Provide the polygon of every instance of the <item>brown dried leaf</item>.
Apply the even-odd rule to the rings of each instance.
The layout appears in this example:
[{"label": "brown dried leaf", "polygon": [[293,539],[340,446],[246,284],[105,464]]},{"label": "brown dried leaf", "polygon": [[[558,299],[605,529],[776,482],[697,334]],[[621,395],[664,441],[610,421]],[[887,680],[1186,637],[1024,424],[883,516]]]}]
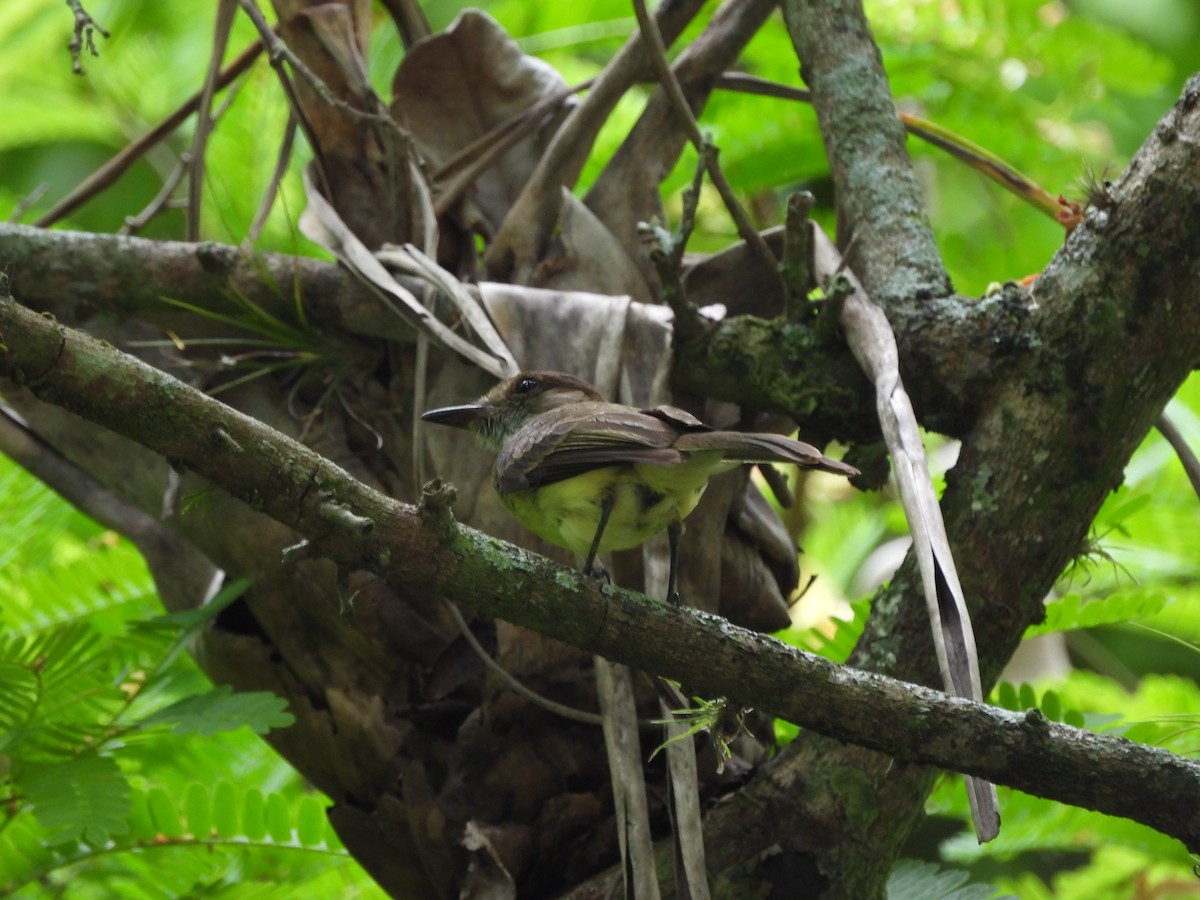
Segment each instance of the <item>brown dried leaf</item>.
[{"label": "brown dried leaf", "polygon": [[577,198],[564,188],[562,192],[561,216],[557,239],[535,271],[532,283],[538,287],[596,292],[613,296],[627,295],[645,303],[653,302],[653,294],[637,265],[615,235]]},{"label": "brown dried leaf", "polygon": [[[567,86],[555,69],[540,60],[526,55],[495,20],[479,10],[467,10],[444,32],[417,43],[399,66],[393,84],[392,114],[412,134],[418,148],[435,170],[467,147],[546,97],[562,92]],[[499,156],[495,164],[476,181],[472,200],[491,230],[496,229],[534,169],[572,100],[568,100],[535,132]]]}]

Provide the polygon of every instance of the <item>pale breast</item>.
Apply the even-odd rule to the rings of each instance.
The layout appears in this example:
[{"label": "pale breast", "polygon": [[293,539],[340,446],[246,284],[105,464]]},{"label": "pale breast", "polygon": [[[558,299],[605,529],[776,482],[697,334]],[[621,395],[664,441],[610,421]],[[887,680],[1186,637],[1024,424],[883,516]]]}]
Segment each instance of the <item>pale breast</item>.
[{"label": "pale breast", "polygon": [[[666,482],[657,477],[665,467],[619,466],[596,470],[533,490],[501,493],[502,502],[518,521],[547,541],[580,554],[586,554],[590,548],[600,521],[603,499],[611,497],[613,506],[599,549],[601,553],[635,547],[664,530],[674,521],[681,520],[694,510],[707,484],[707,477],[676,479]],[[649,478],[639,469],[656,470]]]}]

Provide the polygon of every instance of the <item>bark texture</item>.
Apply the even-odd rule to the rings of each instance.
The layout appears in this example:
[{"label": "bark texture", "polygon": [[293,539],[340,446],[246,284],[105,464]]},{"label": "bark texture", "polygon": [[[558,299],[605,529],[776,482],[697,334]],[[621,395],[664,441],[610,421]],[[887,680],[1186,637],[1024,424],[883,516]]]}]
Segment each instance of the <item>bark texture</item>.
[{"label": "bark texture", "polygon": [[[709,870],[719,895],[878,897],[941,764],[1120,814],[1122,802],[1156,811],[1155,825],[1197,846],[1196,766],[1147,751],[1108,747],[1033,718],[999,717],[873,676],[836,670],[706,616],[583,584],[568,571],[448,523],[435,498],[422,516],[387,497],[416,500],[412,398],[418,381],[412,331],[337,267],[276,256],[249,263],[228,248],[95,238],[0,226],[0,260],[15,299],[122,347],[171,331],[194,337],[229,330],[162,297],[225,313],[231,296],[283,313],[299,298],[309,316],[314,363],[292,378],[256,380],[221,396],[246,415],[230,416],[172,382],[114,363],[103,345],[82,353],[48,321],[24,323],[5,307],[4,395],[40,436],[127,506],[167,526],[175,538],[141,543],[170,608],[197,606],[217,576],[253,578],[256,586],[205,633],[198,656],[216,680],[286,696],[298,723],[271,739],[336,804],[333,819],[346,844],[395,897],[458,896],[481,854],[501,861],[526,896],[604,896],[616,850],[599,733],[536,710],[486,673],[441,601],[448,597],[576,645],[799,720],[813,729],[768,763],[708,789],[730,795],[706,814]],[[1200,80],[1193,80],[1114,188],[1112,208],[1091,213],[1030,292],[1013,285],[986,301],[952,294],[925,224],[882,68],[858,3],[789,1],[785,10],[826,139],[843,215],[859,237],[851,264],[896,328],[907,383],[925,423],[964,439],[942,505],[979,642],[985,683],[992,682],[1028,625],[1039,620],[1044,592],[1079,550],[1091,519],[1140,439],[1200,357],[1200,243]],[[374,101],[345,67],[361,50],[362,4],[278,4],[285,35],[365,118],[331,110],[305,87],[300,92],[312,140],[325,143],[322,190],[367,242],[419,239],[432,222],[404,135],[380,126]],[[780,321],[747,318],[688,332],[675,368],[685,388],[795,415],[820,434],[872,441],[870,394],[838,339]],[[854,665],[921,685],[937,681],[929,626],[911,565],[878,595]],[[582,651],[511,625],[476,616],[469,627],[512,673],[563,703],[595,708]],[[139,348],[151,365],[201,389],[227,378],[219,354]],[[500,246],[504,267],[555,278],[571,265],[562,247],[524,245]],[[483,220],[465,199],[437,219],[457,255]],[[447,373],[440,389],[447,402],[478,395],[487,380]],[[557,175],[550,194],[531,188],[518,205],[539,215],[562,202]],[[1071,760],[1112,750],[1110,781]],[[736,4],[719,22],[758,22],[762,3]],[[184,513],[179,498],[212,490],[201,513]],[[747,34],[734,28],[711,52],[720,59]],[[665,4],[677,33],[694,5]],[[464,494],[457,509],[468,518],[485,499]],[[319,451],[276,441],[262,422]],[[564,138],[562,172],[582,164]],[[626,209],[605,209],[596,218],[627,224]],[[681,143],[660,121],[663,148]],[[589,147],[590,119],[572,137]],[[302,534],[313,544],[282,557]]]}]

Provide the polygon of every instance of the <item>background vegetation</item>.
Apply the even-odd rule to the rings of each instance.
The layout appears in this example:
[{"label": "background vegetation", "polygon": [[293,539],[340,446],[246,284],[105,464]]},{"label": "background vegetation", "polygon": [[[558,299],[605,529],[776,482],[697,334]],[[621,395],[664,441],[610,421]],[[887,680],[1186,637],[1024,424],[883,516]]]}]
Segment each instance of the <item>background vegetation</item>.
[{"label": "background vegetation", "polygon": [[[271,697],[214,691],[181,649],[198,621],[162,616],[149,576],[130,546],[88,522],[11,464],[0,459],[0,825],[0,891],[25,896],[250,896],[302,884],[308,896],[375,896],[378,891],[339,846],[315,798],[255,734],[287,721]],[[1055,192],[1079,199],[1089,170],[1100,180],[1119,171],[1200,62],[1200,8],[1184,0],[1141,3],[1135,17],[1117,2],[884,2],[867,5],[901,107],[970,138]],[[992,701],[1018,710],[1038,704],[1049,717],[1118,733],[1193,756],[1200,747],[1196,530],[1200,506],[1170,448],[1156,434],[1148,438],[1095,522],[1092,545],[1060,582],[1038,633],[1064,640],[1041,650],[1030,681],[1001,684]],[[9,0],[0,11],[0,216],[29,222],[132,138],[151,128],[200,85],[209,54],[212,10],[159,3],[95,2],[88,9],[111,34],[77,77],[65,49],[72,21],[58,1]],[[1001,789],[1004,828],[997,842],[978,848],[965,828],[965,798],[954,778],[929,799],[930,821],[909,847],[911,856],[968,871],[975,884],[956,895],[1082,898],[1197,896],[1200,884],[1182,847],[1146,828]],[[943,256],[959,290],[970,293],[1039,271],[1062,240],[1062,227],[935,149],[910,140]],[[904,520],[889,495],[830,494],[815,480],[809,489],[804,567],[820,566],[818,583],[800,604],[790,639],[839,659],[848,653],[875,579],[885,578]],[[716,96],[701,120],[720,147],[723,166],[763,225],[776,224],[786,192],[805,186],[819,197],[817,216],[832,224],[831,188],[813,112],[789,101],[728,94]],[[273,166],[287,113],[268,67],[261,61],[232,93],[209,147],[205,218],[209,239],[237,243],[245,234]],[[503,0],[485,6],[508,30],[574,82],[593,75],[635,25],[629,7],[615,0],[540,4]],[[187,125],[111,189],[62,223],[84,231],[113,231],[153,199],[187,147]],[[300,148],[257,248],[308,254],[320,252],[298,233]],[[780,22],[761,31],[741,60],[746,72],[797,85],[793,52]],[[1200,378],[1190,380],[1168,411],[1193,446],[1200,446]],[[722,246],[734,234],[719,202],[703,203],[695,250]],[[382,96],[402,50],[389,40],[373,48],[372,75]],[[897,869],[892,895],[927,896],[934,869]],[[601,137],[595,158],[606,159],[639,107],[632,95]],[[144,227],[146,237],[180,237],[181,214],[169,211]],[[435,29],[443,28],[465,4],[431,3],[425,6]],[[246,46],[253,32],[240,16],[231,46]],[[685,155],[672,183],[689,180],[695,159]]]}]

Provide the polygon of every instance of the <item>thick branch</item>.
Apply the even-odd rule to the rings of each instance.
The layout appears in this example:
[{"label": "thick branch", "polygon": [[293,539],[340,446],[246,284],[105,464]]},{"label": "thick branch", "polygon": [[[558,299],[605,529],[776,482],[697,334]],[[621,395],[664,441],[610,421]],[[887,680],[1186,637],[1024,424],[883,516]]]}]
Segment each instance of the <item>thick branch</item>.
[{"label": "thick branch", "polygon": [[703,613],[598,585],[548,561],[393,500],[361,484],[317,453],[105,344],[0,297],[0,372],[47,400],[112,429],[160,453],[178,467],[192,469],[313,541],[320,552],[348,571],[366,569],[404,587],[438,594],[629,665],[678,679],[694,689],[768,711],[831,736],[914,762],[961,770],[1040,795],[1144,822],[1200,851],[1200,765],[1163,751],[1046,722],[1036,712],[1022,716],[947,697],[938,692],[840,666]]},{"label": "thick branch", "polygon": [[952,290],[935,246],[920,190],[905,147],[905,132],[892,97],[878,48],[874,43],[860,0],[784,0],[784,11],[790,35],[801,63],[801,76],[809,87],[837,191],[840,227],[850,230],[855,243],[847,258],[868,292],[889,314],[894,303],[948,296]]},{"label": "thick branch", "polygon": [[[181,313],[170,301],[225,315],[237,315],[238,300],[290,322],[297,308],[317,327],[359,336],[411,342],[416,338],[410,326],[394,314],[345,268],[315,259],[271,253],[249,253],[234,246],[210,242],[190,243],[42,229],[0,223],[0,264],[11,277],[13,293],[42,308],[69,310],[85,319],[85,311],[133,315],[167,328]],[[423,282],[398,276],[413,291],[423,290]]]},{"label": "thick branch", "polygon": [[[178,310],[163,301],[174,300],[211,311],[235,315],[234,297],[241,298],[289,322],[298,305],[312,324],[330,333],[413,342],[413,331],[342,267],[324,261],[269,253],[251,255],[235,247],[209,242],[194,244],[63,231],[50,231],[0,223],[0,263],[13,279],[13,293],[36,308],[77,314],[82,310],[135,316],[189,337]],[[871,441],[876,436],[870,386],[839,338],[791,323],[742,316],[715,323],[701,319],[690,333],[694,340],[677,347],[676,384],[683,389],[790,415],[804,423],[809,440],[825,435],[849,441]],[[927,414],[927,426],[958,435],[970,417],[965,414],[993,384],[997,373],[988,355],[1009,345],[1027,299],[1015,290],[968,304],[944,301],[922,326],[899,336],[903,350],[938,365],[913,385],[914,400]],[[957,398],[950,404],[932,398],[929,391],[953,391]],[[405,276],[396,277],[418,296],[425,284]]]}]

